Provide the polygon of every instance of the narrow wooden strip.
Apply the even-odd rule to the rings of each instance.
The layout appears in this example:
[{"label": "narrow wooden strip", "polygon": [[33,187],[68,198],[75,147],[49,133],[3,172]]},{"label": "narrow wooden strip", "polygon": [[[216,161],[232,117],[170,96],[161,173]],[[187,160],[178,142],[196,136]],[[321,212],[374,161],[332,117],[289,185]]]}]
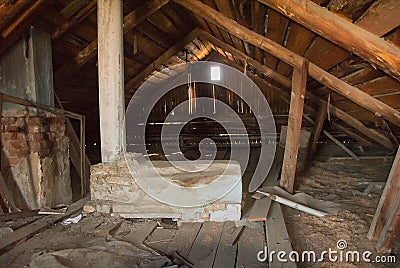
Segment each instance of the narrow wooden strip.
[{"label": "narrow wooden strip", "polygon": [[237,244],[235,242],[232,246],[231,241],[233,235],[232,231],[235,227],[235,226],[234,222],[229,221],[231,222],[225,222],[222,232],[217,251],[215,257],[213,265],[213,267],[217,268],[222,267],[234,267],[235,265],[237,248]]},{"label": "narrow wooden strip", "polygon": [[212,267],[217,250],[221,235],[224,223],[219,222],[205,222],[202,226],[191,249],[187,258],[192,263],[197,267],[202,267],[207,268]]},{"label": "narrow wooden strip", "polygon": [[266,243],[264,230],[262,227],[258,228],[251,228],[245,227],[239,239],[238,244],[238,250],[236,264],[236,268],[247,267],[265,267],[267,263],[260,262],[257,257],[259,251],[263,251]]},{"label": "narrow wooden strip", "polygon": [[273,255],[270,253],[274,250],[275,254],[272,260],[268,258],[269,266],[271,268],[288,268],[297,267],[296,263],[290,262],[279,262],[276,258],[276,253],[280,251],[284,251],[288,254],[293,250],[286,227],[283,215],[281,206],[279,203],[273,202],[270,209],[269,218],[265,223],[265,230],[267,239],[268,255]]},{"label": "narrow wooden strip", "polygon": [[263,199],[256,200],[253,206],[248,219],[251,222],[263,221],[267,220],[268,211],[269,211],[271,203],[271,199],[269,198],[261,198]]},{"label": "narrow wooden strip", "polygon": [[202,225],[201,223],[183,223],[178,230],[177,233],[169,245],[165,252],[167,255],[171,255],[174,251],[176,251],[182,256],[186,258],[188,255]]}]

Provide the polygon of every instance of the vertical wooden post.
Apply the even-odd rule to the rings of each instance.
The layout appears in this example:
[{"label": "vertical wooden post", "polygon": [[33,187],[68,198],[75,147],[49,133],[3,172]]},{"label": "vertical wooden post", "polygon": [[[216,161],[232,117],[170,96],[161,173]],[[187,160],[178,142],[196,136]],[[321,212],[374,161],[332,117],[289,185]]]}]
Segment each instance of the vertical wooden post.
[{"label": "vertical wooden post", "polygon": [[378,239],[378,250],[381,251],[388,248],[392,245],[395,235],[394,230],[400,228],[400,180],[400,147],[399,147],[386,183],[385,187],[378,205],[367,236],[370,239]]},{"label": "vertical wooden post", "polygon": [[100,125],[101,147],[102,161],[107,162],[115,160],[119,153],[123,151],[124,143],[124,114],[125,110],[124,89],[124,70],[123,39],[123,0],[98,0],[98,58],[99,80],[99,95]]},{"label": "vertical wooden post", "polygon": [[303,164],[303,170],[306,170],[310,165],[317,150],[317,143],[321,133],[322,129],[327,113],[327,102],[323,102],[320,106],[318,110],[317,114],[311,134],[307,147],[307,154],[305,160]]},{"label": "vertical wooden post", "polygon": [[82,198],[84,198],[86,194],[87,186],[85,170],[85,159],[86,161],[85,154],[85,118],[83,115],[80,120],[80,166],[81,186],[81,194]]},{"label": "vertical wooden post", "polygon": [[292,85],[292,89],[291,96],[287,131],[284,157],[280,182],[280,186],[291,193],[293,192],[296,167],[297,161],[299,140],[302,121],[302,117],[303,111],[308,69],[308,62],[305,58],[300,69],[293,68]]}]

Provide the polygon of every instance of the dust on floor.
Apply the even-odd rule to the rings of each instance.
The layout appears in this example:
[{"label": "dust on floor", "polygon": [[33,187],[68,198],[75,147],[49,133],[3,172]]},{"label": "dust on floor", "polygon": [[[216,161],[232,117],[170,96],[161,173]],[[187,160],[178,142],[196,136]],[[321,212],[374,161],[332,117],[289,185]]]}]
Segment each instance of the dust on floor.
[{"label": "dust on floor", "polygon": [[[378,254],[375,248],[376,242],[368,240],[367,233],[381,195],[381,187],[376,187],[367,194],[363,193],[368,184],[365,182],[385,182],[390,168],[390,163],[377,163],[373,164],[363,163],[333,163],[328,161],[315,163],[305,174],[299,175],[296,179],[298,183],[297,191],[307,193],[318,199],[336,202],[343,205],[344,209],[334,215],[330,215],[320,218],[287,207],[283,208],[290,238],[294,248],[297,252],[310,251],[315,251],[318,258],[322,251],[330,249],[340,251],[337,246],[339,240],[346,240],[347,246],[342,252],[353,251],[363,252],[370,251],[374,254],[369,258],[373,260]],[[357,262],[350,263],[325,261],[321,263],[299,263],[299,267],[398,267],[400,260],[400,256],[396,256],[398,264],[385,264]],[[329,260],[326,255],[325,260]]]}]

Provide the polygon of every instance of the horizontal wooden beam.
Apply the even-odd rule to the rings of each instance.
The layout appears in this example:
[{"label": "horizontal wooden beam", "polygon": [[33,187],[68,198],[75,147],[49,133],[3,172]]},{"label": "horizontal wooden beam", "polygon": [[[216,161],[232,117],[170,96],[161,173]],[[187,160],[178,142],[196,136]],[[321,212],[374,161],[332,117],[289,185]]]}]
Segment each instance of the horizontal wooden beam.
[{"label": "horizontal wooden beam", "polygon": [[260,2],[272,8],[293,20],[301,24],[309,29],[357,55],[371,62],[384,71],[400,80],[400,49],[396,46],[380,38],[376,35],[329,11],[329,10],[309,0],[293,0],[289,1],[283,0],[257,0]]},{"label": "horizontal wooden beam", "polygon": [[[134,10],[126,15],[123,22],[124,26],[123,30],[125,34],[129,32],[141,22],[146,19],[169,2],[168,0],[150,0],[145,2]],[[74,56],[72,62],[66,64],[58,70],[55,74],[55,80],[61,80],[65,77],[70,76],[75,73],[84,65],[91,60],[96,57],[97,53],[98,45],[98,40],[96,39],[86,47]]]},{"label": "horizontal wooden beam", "polygon": [[[246,61],[253,66],[259,71],[288,88],[292,87],[291,86],[291,81],[286,77],[278,73],[266,66],[258,62],[241,52],[229,45],[223,42],[206,32],[202,31],[199,35],[199,38],[205,39],[216,46]],[[329,109],[331,114],[336,117],[340,119],[359,131],[362,134],[391,150],[394,148],[394,144],[386,137],[382,134],[374,130],[367,127],[360,121],[342,110],[331,104],[330,103]],[[306,99],[316,102],[320,105],[325,105],[326,101],[312,94],[311,92],[307,91],[306,94]],[[281,92],[284,92],[284,90],[277,87],[273,87]],[[226,56],[223,52],[216,50],[223,56]]]},{"label": "horizontal wooden beam", "polygon": [[[217,25],[230,33],[246,42],[250,43],[274,55],[283,61],[296,68],[300,68],[304,58],[291,51],[267,38],[258,34],[230,19],[214,9],[198,1],[172,0],[189,10],[208,21]],[[344,96],[377,115],[385,118],[394,124],[400,127],[400,112],[388,105],[378,100],[357,88],[346,83],[314,64],[310,62],[309,67],[309,75],[324,85]]]},{"label": "horizontal wooden beam", "polygon": [[159,57],[156,59],[125,85],[125,92],[132,92],[138,84],[144,80],[148,76],[170,58],[172,57],[180,51],[197,37],[200,32],[200,28],[196,28],[187,35],[182,39],[167,50]]}]

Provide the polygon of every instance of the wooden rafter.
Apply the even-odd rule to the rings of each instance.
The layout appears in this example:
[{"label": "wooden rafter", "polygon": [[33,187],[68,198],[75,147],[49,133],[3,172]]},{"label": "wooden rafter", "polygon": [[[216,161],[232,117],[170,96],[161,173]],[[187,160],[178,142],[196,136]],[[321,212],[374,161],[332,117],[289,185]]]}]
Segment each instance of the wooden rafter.
[{"label": "wooden rafter", "polygon": [[[235,55],[253,66],[259,71],[263,73],[268,77],[269,77],[283,85],[287,88],[291,88],[291,81],[286,77],[276,72],[268,67],[253,59],[229,45],[218,39],[206,32],[202,31],[199,35],[199,37],[207,40],[216,46]],[[361,133],[378,143],[384,146],[389,149],[393,149],[393,143],[386,137],[375,130],[371,129],[367,127],[361,122],[347,113],[331,104],[330,103],[329,109],[331,114],[335,116],[348,124],[356,129]],[[321,105],[325,105],[326,101],[319,98],[308,91],[306,93],[306,98]],[[225,56],[224,52],[220,50],[216,50],[222,55]],[[285,92],[280,88],[276,87],[281,93]]]},{"label": "wooden rafter", "polygon": [[[294,53],[269,39],[258,34],[230,19],[226,17],[222,14],[199,1],[172,0],[191,11],[195,14],[202,17],[208,21],[215,24],[231,33],[244,41],[252,44],[276,56],[282,60],[296,68],[300,68],[304,58]],[[338,78],[325,71],[313,63],[309,63],[309,75],[324,85],[330,88],[377,115],[384,117],[395,125],[400,126],[400,112],[386,104],[372,97],[366,93],[344,82]]]},{"label": "wooden rafter", "polygon": [[[129,32],[141,22],[146,19],[169,2],[168,0],[150,0],[144,2],[144,3],[124,17],[124,34]],[[97,53],[98,45],[98,41],[97,39],[92,42],[86,47],[74,56],[73,60],[69,63],[60,68],[55,74],[55,79],[61,79],[72,75],[84,65],[91,60],[96,57]]]},{"label": "wooden rafter", "polygon": [[136,86],[148,76],[170,58],[176,54],[181,50],[189,43],[193,41],[198,35],[201,29],[196,28],[187,35],[182,39],[167,50],[159,57],[150,64],[131,80],[125,84],[125,90],[130,93]]},{"label": "wooden rafter", "polygon": [[69,20],[65,23],[60,26],[57,30],[53,32],[51,37],[53,41],[58,39],[75,26],[82,21],[88,16],[95,10],[96,10],[96,6],[97,0],[92,0],[85,6],[76,14]]},{"label": "wooden rafter", "polygon": [[371,62],[396,78],[400,80],[400,66],[399,62],[400,54],[400,49],[394,45],[386,41],[356,25],[320,6],[309,0],[294,0],[290,1],[280,0],[257,0],[260,2],[272,8],[322,36],[350,51]]},{"label": "wooden rafter", "polygon": [[51,1],[48,0],[37,0],[30,6],[7,27],[6,29],[2,30],[0,38],[0,55],[4,53],[13,43],[19,39],[32,24],[32,23],[40,14],[44,9],[46,5]]}]

